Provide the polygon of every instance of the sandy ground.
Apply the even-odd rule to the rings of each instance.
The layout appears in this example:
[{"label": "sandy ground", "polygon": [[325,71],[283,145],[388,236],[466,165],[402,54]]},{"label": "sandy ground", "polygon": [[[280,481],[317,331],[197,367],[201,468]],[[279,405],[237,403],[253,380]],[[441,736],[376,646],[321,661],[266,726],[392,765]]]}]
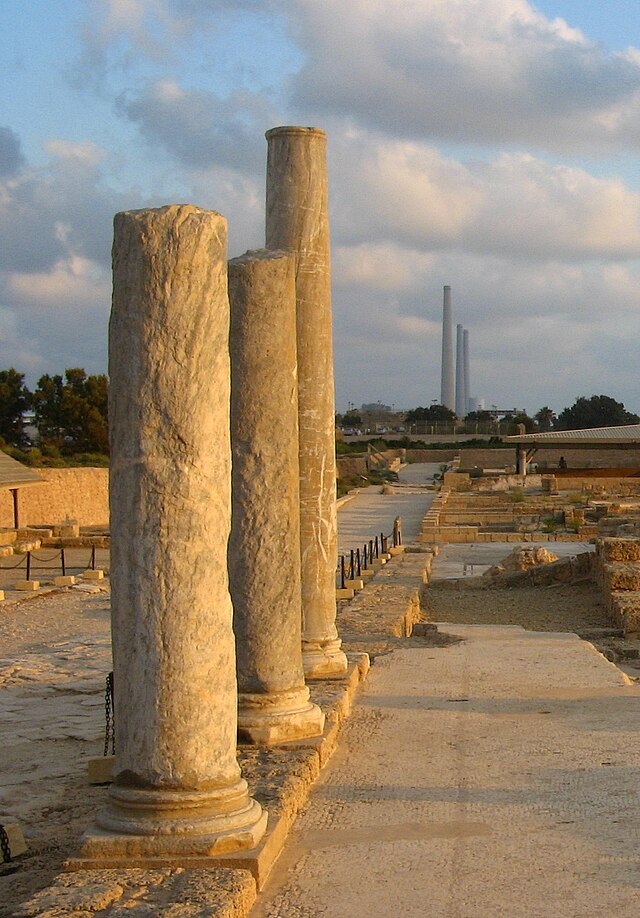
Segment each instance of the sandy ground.
[{"label": "sandy ground", "polygon": [[512,589],[478,590],[466,590],[439,589],[435,580],[431,587],[425,590],[423,596],[423,606],[431,620],[457,623],[519,625],[529,630],[566,632],[573,631],[580,633],[586,629],[611,628],[611,623],[605,611],[598,591],[593,583],[587,582],[570,585],[556,585],[548,587],[517,587]]},{"label": "sandy ground", "polygon": [[108,595],[104,592],[85,592],[73,589],[18,602],[6,601],[0,605],[0,763],[0,814],[18,817],[30,850],[17,873],[0,874],[0,916],[12,916],[14,905],[49,882],[69,854],[106,794],[105,787],[90,787],[86,780],[88,758],[103,753],[104,733],[104,683],[111,666],[110,629]]}]

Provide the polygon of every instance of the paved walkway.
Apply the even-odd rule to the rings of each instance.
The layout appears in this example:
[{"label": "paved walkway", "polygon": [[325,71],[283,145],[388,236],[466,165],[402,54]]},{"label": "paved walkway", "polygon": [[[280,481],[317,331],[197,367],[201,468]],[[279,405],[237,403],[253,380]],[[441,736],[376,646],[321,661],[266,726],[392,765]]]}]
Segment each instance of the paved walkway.
[{"label": "paved walkway", "polygon": [[640,688],[575,635],[526,632],[518,627],[457,625],[440,628],[463,636],[463,643],[434,648],[415,638],[403,649],[377,660],[344,732],[339,748],[298,821],[275,872],[252,913],[252,918],[336,918],[367,916],[473,918],[589,918],[596,916],[636,917],[640,911]]},{"label": "paved walkway", "polygon": [[407,466],[399,472],[400,483],[394,486],[395,494],[381,495],[379,486],[360,490],[356,496],[341,507],[338,513],[338,529],[339,553],[347,553],[382,532],[388,536],[392,531],[395,517],[400,516],[402,520],[403,538],[406,543],[416,541],[421,528],[422,521],[434,497],[434,492],[425,490],[425,486],[432,482],[434,473],[440,469],[437,463],[415,463]]}]

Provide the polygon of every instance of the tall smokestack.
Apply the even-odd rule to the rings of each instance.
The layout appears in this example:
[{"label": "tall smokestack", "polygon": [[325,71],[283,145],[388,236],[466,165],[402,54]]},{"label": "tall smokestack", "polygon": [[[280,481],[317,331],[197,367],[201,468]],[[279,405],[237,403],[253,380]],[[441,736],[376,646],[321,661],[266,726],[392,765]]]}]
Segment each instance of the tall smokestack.
[{"label": "tall smokestack", "polygon": [[463,418],[466,414],[464,402],[464,368],[463,345],[463,326],[457,323],[456,330],[456,363],[455,386],[455,412],[458,418]]},{"label": "tall smokestack", "polygon": [[470,373],[469,350],[469,331],[464,328],[463,337],[463,355],[464,377],[464,397],[465,415],[471,410],[470,405]]},{"label": "tall smokestack", "polygon": [[444,285],[443,308],[442,347],[441,394],[441,404],[452,410],[455,410],[454,379],[453,354],[452,324],[451,286]]}]

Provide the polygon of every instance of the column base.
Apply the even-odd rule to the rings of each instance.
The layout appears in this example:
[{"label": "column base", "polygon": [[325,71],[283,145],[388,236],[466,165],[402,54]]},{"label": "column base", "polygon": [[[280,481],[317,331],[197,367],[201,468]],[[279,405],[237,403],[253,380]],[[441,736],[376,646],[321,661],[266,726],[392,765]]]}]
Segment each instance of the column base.
[{"label": "column base", "polygon": [[302,639],[302,657],[304,674],[306,679],[321,679],[330,676],[343,674],[347,671],[348,663],[346,655],[341,649],[341,639],[332,639],[325,641],[315,641]]},{"label": "column base", "polygon": [[292,740],[297,740],[321,735],[324,727],[324,715],[320,707],[309,702],[309,689],[305,685],[299,689],[283,692],[257,694],[240,692],[238,698],[238,740],[254,743],[275,744]]},{"label": "column base", "polygon": [[230,787],[199,790],[148,789],[114,784],[110,788],[108,806],[97,814],[95,825],[82,836],[80,858],[96,860],[117,857],[135,858],[154,857],[177,858],[220,855],[255,848],[266,831],[267,815],[258,802],[249,797],[246,781],[242,779]]}]

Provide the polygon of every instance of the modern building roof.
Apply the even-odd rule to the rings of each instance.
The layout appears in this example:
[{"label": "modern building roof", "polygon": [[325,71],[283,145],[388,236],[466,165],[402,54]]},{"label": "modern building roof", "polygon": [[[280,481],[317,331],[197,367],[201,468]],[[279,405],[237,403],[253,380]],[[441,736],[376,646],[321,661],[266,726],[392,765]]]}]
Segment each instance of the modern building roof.
[{"label": "modern building roof", "polygon": [[551,431],[543,433],[527,434],[506,437],[505,441],[511,443],[529,444],[533,446],[557,446],[616,445],[636,445],[640,447],[640,424],[575,430]]},{"label": "modern building roof", "polygon": [[16,488],[43,483],[42,477],[32,469],[22,464],[0,450],[0,488]]}]

